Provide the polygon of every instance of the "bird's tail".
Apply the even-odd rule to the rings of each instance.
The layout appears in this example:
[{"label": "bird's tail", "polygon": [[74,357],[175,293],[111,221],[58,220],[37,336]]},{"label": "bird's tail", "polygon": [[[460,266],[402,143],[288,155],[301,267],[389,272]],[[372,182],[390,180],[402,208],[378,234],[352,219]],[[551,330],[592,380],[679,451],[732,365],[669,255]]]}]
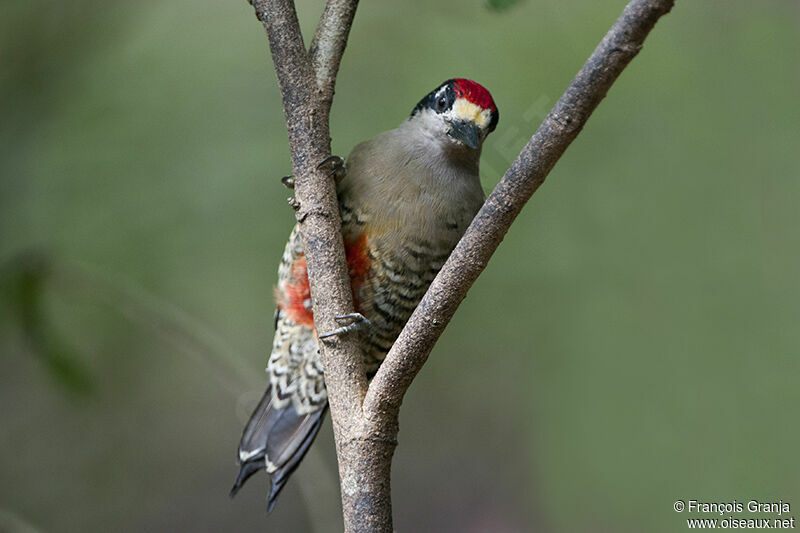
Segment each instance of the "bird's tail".
[{"label": "bird's tail", "polygon": [[238,452],[239,473],[231,491],[231,496],[235,495],[248,478],[261,469],[265,469],[270,477],[270,486],[267,511],[271,513],[278,495],[291,474],[297,467],[311,445],[319,430],[327,410],[327,403],[316,411],[299,415],[291,403],[281,408],[273,406],[271,386],[269,386],[244,429]]}]

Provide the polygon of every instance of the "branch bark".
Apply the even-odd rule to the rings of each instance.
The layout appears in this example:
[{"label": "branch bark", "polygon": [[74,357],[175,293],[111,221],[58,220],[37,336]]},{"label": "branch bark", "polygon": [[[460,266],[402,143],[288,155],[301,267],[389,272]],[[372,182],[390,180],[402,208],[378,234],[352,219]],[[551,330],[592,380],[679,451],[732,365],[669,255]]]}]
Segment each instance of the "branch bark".
[{"label": "branch bark", "polygon": [[[314,323],[317,331],[332,331],[338,327],[334,317],[354,312],[341,232],[341,222],[334,182],[327,170],[318,166],[330,153],[329,117],[336,77],[358,0],[328,0],[309,52],[305,48],[293,0],[251,0],[257,16],[266,29],[283,102],[293,168],[295,197],[299,204],[296,215],[302,238],[313,304]],[[388,485],[377,492],[372,489],[377,485],[361,483],[350,467],[362,452],[357,435],[361,435],[362,405],[367,388],[367,379],[362,365],[363,357],[358,335],[340,335],[320,346],[334,431],[342,490],[343,511],[346,531],[387,530],[380,525],[388,523],[391,532],[391,510]],[[387,479],[390,462],[380,471],[381,479]]]},{"label": "branch bark", "polygon": [[[295,186],[295,196],[299,204],[296,215],[303,241],[314,309],[315,325],[318,331],[330,331],[339,327],[333,317],[354,312],[340,228],[341,224],[334,182],[326,170],[317,166],[330,154],[329,113],[334,91],[335,78],[358,1],[331,0],[326,4],[311,54],[305,49],[293,1],[289,0],[254,0],[252,4],[267,33],[281,93],[288,132]],[[335,427],[351,419],[350,412],[360,416],[362,400],[367,388],[366,378],[361,369],[361,349],[356,336],[339,336],[334,341],[321,346],[327,381],[334,384],[328,391]]]},{"label": "branch bark", "polygon": [[[628,63],[635,57],[656,21],[671,10],[675,0],[631,0],[489,197],[422,300],[369,385],[362,367],[362,355],[357,336],[339,336],[321,346],[338,456],[345,532],[393,532],[390,493],[390,468],[398,430],[398,412],[405,393],[465,295],[484,268],[517,215],[548,174]],[[317,164],[330,154],[329,115],[338,70],[358,0],[328,0],[308,53],[305,48],[292,0],[251,0],[256,12],[266,29],[282,95],[295,177],[295,195],[300,204],[297,214],[304,245],[317,331],[330,331],[337,327],[333,317],[354,311],[340,231],[340,221],[334,184]]]}]

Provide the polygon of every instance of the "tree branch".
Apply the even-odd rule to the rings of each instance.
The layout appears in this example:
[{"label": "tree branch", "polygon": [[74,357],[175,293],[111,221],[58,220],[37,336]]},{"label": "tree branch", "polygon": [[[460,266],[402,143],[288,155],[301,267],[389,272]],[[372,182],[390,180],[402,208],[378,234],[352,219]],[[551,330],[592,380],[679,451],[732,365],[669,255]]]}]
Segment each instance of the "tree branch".
[{"label": "tree branch", "polygon": [[[644,39],[660,17],[670,11],[675,0],[631,0],[620,16],[489,197],[411,317],[369,386],[364,373],[358,335],[340,335],[321,345],[326,384],[334,425],[346,532],[391,532],[390,468],[398,430],[397,417],[402,398],[471,285],[486,266],[514,219],[576,136],[623,69],[641,49]],[[300,205],[297,215],[303,239],[317,331],[330,331],[337,327],[333,317],[351,312],[353,307],[340,230],[340,221],[333,180],[316,165],[330,153],[329,116],[336,76],[358,0],[328,0],[308,54],[305,50],[292,0],[251,0],[267,31],[283,100],[295,177],[295,193]]]},{"label": "tree branch", "polygon": [[[297,217],[302,237],[313,305],[314,322],[317,331],[332,331],[338,327],[333,317],[353,312],[353,303],[340,228],[341,224],[334,181],[318,164],[330,154],[329,116],[336,76],[358,0],[328,0],[309,53],[305,51],[293,2],[289,0],[254,0],[253,5],[266,30],[282,96],[294,173],[295,195],[299,203]],[[364,438],[362,405],[367,386],[362,349],[358,335],[339,335],[324,343],[319,343],[334,431],[342,492],[343,515],[346,531],[392,531],[389,477],[393,444]]]},{"label": "tree branch", "polygon": [[316,74],[316,81],[318,86],[322,91],[322,97],[326,100],[329,108],[333,98],[336,77],[352,23],[359,0],[330,0],[326,4],[310,47],[309,52],[313,69]]},{"label": "tree branch", "polygon": [[659,18],[670,11],[675,0],[632,0],[580,70],[544,121],[500,181],[433,282],[379,369],[369,388],[363,407],[365,416],[378,425],[395,421],[404,394],[425,362],[433,346],[451,319],[469,289],[483,270],[521,209],[543,182],[554,165],[581,130],[589,117],[622,71],[641,49],[644,40]]},{"label": "tree branch", "polygon": [[[334,181],[319,164],[330,154],[329,115],[336,75],[357,4],[356,0],[329,0],[316,35],[314,59],[305,50],[294,5],[291,0],[252,0],[257,16],[266,29],[282,97],[288,132],[295,184],[294,191],[299,204],[296,216],[301,232],[311,292],[316,331],[332,331],[338,327],[334,317],[353,312],[352,296],[340,228],[341,224]],[[362,361],[362,349],[357,335],[342,335],[320,345],[335,435],[337,443],[347,439],[351,432],[349,427],[361,419],[361,407],[367,384]]]}]

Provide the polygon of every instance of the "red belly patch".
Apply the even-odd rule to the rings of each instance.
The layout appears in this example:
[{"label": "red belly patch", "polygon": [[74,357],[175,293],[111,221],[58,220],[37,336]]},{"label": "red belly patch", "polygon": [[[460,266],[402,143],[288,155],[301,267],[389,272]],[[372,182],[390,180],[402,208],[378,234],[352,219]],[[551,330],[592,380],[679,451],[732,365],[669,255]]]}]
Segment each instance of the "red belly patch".
[{"label": "red belly patch", "polygon": [[[291,277],[283,284],[283,294],[280,287],[276,288],[276,298],[279,309],[283,309],[291,320],[297,323],[313,327],[313,315],[305,255],[300,255],[291,266]],[[355,308],[359,310],[358,293],[369,271],[370,261],[366,244],[366,234],[354,240],[345,242],[345,249]]]}]

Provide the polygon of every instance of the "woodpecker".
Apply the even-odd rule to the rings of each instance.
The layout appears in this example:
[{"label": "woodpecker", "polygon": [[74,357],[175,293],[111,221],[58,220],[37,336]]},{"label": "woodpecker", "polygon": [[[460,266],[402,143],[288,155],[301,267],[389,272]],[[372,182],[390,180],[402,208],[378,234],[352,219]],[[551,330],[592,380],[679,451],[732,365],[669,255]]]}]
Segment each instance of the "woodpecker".
[{"label": "woodpecker", "polygon": [[[449,79],[425,96],[401,125],[355,147],[345,161],[343,174],[337,185],[342,231],[356,314],[346,318],[360,322],[365,344],[364,367],[371,378],[429,286],[485,200],[479,177],[479,160],[483,141],[495,128],[500,117],[492,96],[484,87],[470,79]],[[308,278],[300,233],[296,225],[285,248],[278,273],[274,340],[267,367],[269,385],[244,430],[238,450],[240,470],[231,492],[233,496],[251,475],[264,468],[270,476],[267,511],[273,510],[277,496],[308,450],[320,428],[328,406],[322,365],[318,347],[320,336],[315,331]],[[351,324],[331,333],[341,335],[353,329]]]}]

